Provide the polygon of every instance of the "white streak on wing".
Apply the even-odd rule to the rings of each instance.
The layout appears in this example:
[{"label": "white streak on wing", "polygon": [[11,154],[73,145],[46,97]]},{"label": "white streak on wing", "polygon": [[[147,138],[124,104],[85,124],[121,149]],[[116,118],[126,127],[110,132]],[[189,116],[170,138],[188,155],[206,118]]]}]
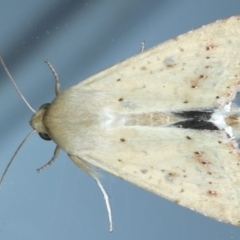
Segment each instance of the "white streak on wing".
[{"label": "white streak on wing", "polygon": [[213,114],[212,115],[211,119],[209,121],[214,123],[219,129],[221,129],[225,130],[226,133],[230,135],[231,138],[234,138],[232,130],[232,127],[227,125],[227,123],[225,121],[224,115],[225,117],[227,113],[230,112],[230,108],[232,103],[231,102],[227,104],[226,104],[223,109],[219,109],[215,110]]},{"label": "white streak on wing", "polygon": [[108,109],[102,109],[99,114],[99,122],[102,129],[109,128],[111,128],[123,126],[125,125],[127,119],[127,115],[121,115]]}]

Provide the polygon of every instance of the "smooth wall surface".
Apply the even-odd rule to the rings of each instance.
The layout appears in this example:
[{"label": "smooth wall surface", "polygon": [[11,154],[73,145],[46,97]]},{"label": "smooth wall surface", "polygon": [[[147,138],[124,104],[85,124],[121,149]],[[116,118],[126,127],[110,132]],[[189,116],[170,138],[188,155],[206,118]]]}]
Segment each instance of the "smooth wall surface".
[{"label": "smooth wall surface", "polygon": [[[43,59],[48,58],[57,70],[61,81],[61,89],[65,89],[106,68],[139,52],[143,40],[147,49],[173,37],[216,20],[240,14],[240,1],[232,0],[183,0],[179,1],[169,0],[164,1],[152,0],[113,1],[109,0],[90,1],[44,0],[39,1],[21,0],[0,0],[0,52],[23,94],[35,109],[44,103],[51,102],[54,97],[54,79]],[[39,174],[35,170],[51,159],[55,146],[53,142],[42,141],[36,133],[20,150],[6,177],[0,192],[0,239],[8,240],[17,239],[46,240],[85,239],[92,240],[101,239],[128,240],[163,239],[167,240],[180,239],[218,240],[239,239],[240,229],[205,217],[121,180],[102,171],[102,181],[109,195],[113,211],[114,229],[113,233],[108,233],[108,220],[104,200],[95,182],[86,174],[69,160],[63,151],[53,165]],[[31,129],[28,123],[32,114],[22,101],[1,66],[0,68],[0,149],[1,153],[0,164],[1,174],[19,144]]]}]

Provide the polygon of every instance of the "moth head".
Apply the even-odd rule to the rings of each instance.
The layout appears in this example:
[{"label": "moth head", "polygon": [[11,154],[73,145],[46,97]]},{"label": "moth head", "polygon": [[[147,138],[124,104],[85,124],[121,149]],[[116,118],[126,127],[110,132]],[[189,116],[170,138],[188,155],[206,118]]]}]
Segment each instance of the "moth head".
[{"label": "moth head", "polygon": [[[14,80],[7,68],[1,56],[0,57],[0,62],[9,77],[15,88],[19,94],[22,99],[33,113],[34,113],[30,121],[30,125],[32,126],[34,130],[29,133],[23,140],[13,155],[13,156],[9,162],[2,175],[0,179],[0,188],[1,186],[4,178],[10,166],[18,152],[24,143],[28,140],[30,136],[36,132],[38,132],[41,138],[45,140],[51,140],[51,139],[48,134],[43,122],[44,115],[50,105],[49,103],[44,104],[38,109],[40,110],[35,111],[27,101],[17,86],[17,85]],[[60,92],[60,85],[58,76],[55,70],[48,60],[46,58],[45,61],[54,75],[56,84],[55,85],[55,92],[57,96]],[[56,158],[61,148],[57,145],[55,149],[54,154],[51,160],[46,164],[40,168],[37,169],[38,172],[44,169],[50,165]]]},{"label": "moth head", "polygon": [[41,105],[39,109],[34,113],[30,121],[30,126],[31,124],[32,128],[38,132],[40,137],[45,140],[51,140],[50,136],[49,136],[46,128],[45,127],[43,120],[43,118],[47,110],[50,105],[50,103],[46,103],[42,105]]}]

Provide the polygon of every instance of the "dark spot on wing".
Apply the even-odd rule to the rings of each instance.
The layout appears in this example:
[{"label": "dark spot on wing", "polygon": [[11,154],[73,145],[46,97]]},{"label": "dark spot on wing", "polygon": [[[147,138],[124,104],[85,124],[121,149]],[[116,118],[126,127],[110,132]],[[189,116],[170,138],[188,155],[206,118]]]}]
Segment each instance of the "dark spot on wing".
[{"label": "dark spot on wing", "polygon": [[211,196],[215,196],[216,197],[217,196],[217,192],[212,190],[208,190],[207,193],[207,195]]},{"label": "dark spot on wing", "polygon": [[140,171],[144,174],[146,174],[148,171],[149,170],[143,169]]}]

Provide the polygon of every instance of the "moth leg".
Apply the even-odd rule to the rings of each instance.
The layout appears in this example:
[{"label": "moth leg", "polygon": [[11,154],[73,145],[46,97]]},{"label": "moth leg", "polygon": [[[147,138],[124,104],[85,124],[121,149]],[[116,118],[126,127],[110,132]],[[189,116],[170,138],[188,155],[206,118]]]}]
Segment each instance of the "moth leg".
[{"label": "moth leg", "polygon": [[38,172],[39,172],[45,169],[52,164],[58,155],[61,149],[58,145],[57,145],[54,151],[54,154],[50,161],[46,163],[46,164],[41,167],[35,170]]},{"label": "moth leg", "polygon": [[71,155],[69,155],[69,156],[76,165],[86,172],[91,176],[92,176],[94,180],[95,180],[103,195],[107,209],[109,221],[109,231],[112,232],[113,230],[112,214],[111,207],[109,201],[109,197],[107,193],[97,176],[97,173],[93,170],[89,164],[88,164],[82,159],[77,156]]}]

